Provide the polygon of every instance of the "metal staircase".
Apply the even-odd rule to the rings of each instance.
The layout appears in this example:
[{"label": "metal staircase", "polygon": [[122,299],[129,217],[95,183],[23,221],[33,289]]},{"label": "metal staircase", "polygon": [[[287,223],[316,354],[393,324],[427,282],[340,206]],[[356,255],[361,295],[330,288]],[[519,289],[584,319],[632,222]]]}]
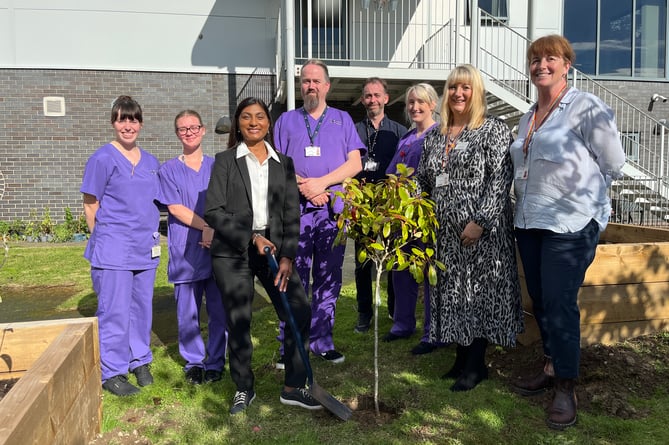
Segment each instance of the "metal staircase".
[{"label": "metal staircase", "polygon": [[[359,0],[313,0],[294,2],[296,9],[287,11],[288,22],[294,17],[294,22],[280,27],[293,31],[292,35],[285,33],[280,40],[286,42],[287,53],[283,54],[281,44],[277,48],[277,99],[286,101],[289,108],[294,107],[295,97],[299,97],[299,67],[308,58],[320,58],[328,64],[333,81],[328,100],[346,104],[353,108],[359,104],[360,86],[365,78],[376,75],[387,80],[392,102],[401,101],[407,87],[417,82],[430,82],[441,95],[449,70],[462,63],[470,63],[478,68],[484,76],[490,113],[500,116],[513,128],[535,100],[535,92],[528,75],[526,59],[528,38],[476,7],[468,17],[465,0],[401,0],[390,2]],[[616,212],[613,218],[624,223],[669,224],[669,157],[667,153],[667,128],[658,120],[627,102],[599,83],[573,68],[570,77],[571,85],[600,97],[614,110],[628,161],[624,168],[625,179],[612,184],[611,196]],[[293,2],[287,1],[284,5],[292,8]]]}]

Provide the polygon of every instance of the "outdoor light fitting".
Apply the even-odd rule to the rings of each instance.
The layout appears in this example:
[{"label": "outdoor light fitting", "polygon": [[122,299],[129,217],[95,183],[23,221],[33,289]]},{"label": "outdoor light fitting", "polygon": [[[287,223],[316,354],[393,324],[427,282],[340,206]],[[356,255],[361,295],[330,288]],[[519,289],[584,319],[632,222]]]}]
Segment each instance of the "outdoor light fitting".
[{"label": "outdoor light fitting", "polygon": [[667,98],[663,96],[656,93],[654,93],[651,97],[650,104],[649,102],[648,110],[649,112],[653,110],[653,106],[655,102],[662,100],[663,104],[667,102]]}]

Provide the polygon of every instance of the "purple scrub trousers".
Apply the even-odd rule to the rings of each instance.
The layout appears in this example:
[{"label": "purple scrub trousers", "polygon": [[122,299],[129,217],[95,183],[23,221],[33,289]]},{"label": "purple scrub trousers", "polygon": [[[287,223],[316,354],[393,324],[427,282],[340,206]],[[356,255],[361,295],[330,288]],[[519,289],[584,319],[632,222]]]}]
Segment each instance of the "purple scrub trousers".
[{"label": "purple scrub trousers", "polygon": [[[209,279],[175,284],[174,287],[177,310],[179,352],[186,362],[185,371],[193,367],[201,367],[207,370],[222,371],[225,365],[225,356],[227,341],[226,318],[221,296],[212,274]],[[208,338],[206,348],[201,334],[199,314],[203,299],[203,293],[206,294],[206,305],[208,317]]]},{"label": "purple scrub trousers", "polygon": [[[310,350],[315,354],[319,354],[334,350],[333,333],[336,306],[342,285],[342,271],[345,249],[344,245],[333,246],[338,231],[334,214],[330,206],[326,206],[318,209],[310,208],[301,215],[301,225],[298,250],[295,260],[295,267],[307,294],[310,295],[310,274],[311,276],[311,309]],[[281,343],[280,351],[283,356],[284,323],[282,321],[278,338]]]},{"label": "purple scrub trousers", "polygon": [[152,321],[152,298],[156,269],[133,271],[92,268],[91,275],[93,288],[98,298],[98,308],[96,312],[99,324],[100,355],[105,358],[101,362],[103,382],[117,375],[124,375],[138,367],[152,362],[152,353],[150,347],[150,340]]},{"label": "purple scrub trousers", "polygon": [[[393,281],[393,286],[396,290],[395,295],[395,308],[393,320],[393,325],[390,332],[399,336],[409,336],[414,333],[416,326],[416,320],[415,311],[417,303],[419,285],[412,276],[408,269],[400,271],[393,271],[391,276]],[[419,341],[429,343],[430,312],[429,284],[426,279],[423,283],[424,293],[424,316],[423,335]]]}]

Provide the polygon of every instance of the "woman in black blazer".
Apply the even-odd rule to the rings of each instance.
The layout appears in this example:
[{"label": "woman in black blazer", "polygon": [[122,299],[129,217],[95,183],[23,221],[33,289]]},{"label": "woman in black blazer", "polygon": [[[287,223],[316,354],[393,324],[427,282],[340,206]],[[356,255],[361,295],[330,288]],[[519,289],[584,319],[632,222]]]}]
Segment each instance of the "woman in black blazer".
[{"label": "woman in black blazer", "polygon": [[[216,231],[211,247],[213,270],[228,318],[230,375],[237,387],[230,413],[235,414],[245,410],[255,398],[253,372],[251,368],[252,346],[250,331],[254,290],[254,277],[257,277],[268,293],[280,319],[287,320],[278,291],[286,292],[291,309],[302,338],[309,339],[311,311],[304,289],[293,266],[293,260],[297,249],[300,226],[299,197],[293,162],[290,158],[275,151],[271,143],[271,120],[268,108],[261,99],[250,97],[238,104],[226,151],[217,154],[207,192],[204,220]],[[286,362],[284,386],[279,400],[284,404],[298,406],[308,409],[322,409],[321,405],[305,390],[306,372],[291,331],[285,338]],[[279,261],[279,272],[273,277],[263,251],[268,246]]]}]

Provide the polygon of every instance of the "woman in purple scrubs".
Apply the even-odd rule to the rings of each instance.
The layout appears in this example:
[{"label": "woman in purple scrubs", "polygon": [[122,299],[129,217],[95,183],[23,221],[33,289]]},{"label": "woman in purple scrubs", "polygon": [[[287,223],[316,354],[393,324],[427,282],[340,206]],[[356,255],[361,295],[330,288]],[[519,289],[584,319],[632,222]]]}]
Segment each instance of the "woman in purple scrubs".
[{"label": "woman in purple scrubs", "polygon": [[114,102],[111,112],[111,123],[115,133],[115,140],[98,148],[86,162],[81,189],[87,225],[91,233],[84,255],[91,265],[92,285],[98,299],[97,315],[98,320],[103,389],[119,396],[128,396],[139,392],[139,388],[129,382],[127,376],[128,371],[135,375],[138,386],[145,386],[154,382],[148,366],[152,361],[150,338],[152,322],[152,300],[155,276],[160,257],[159,211],[155,203],[159,190],[158,172],[160,165],[156,158],[136,145],[136,140],[141,130],[143,121],[141,106],[129,96],[120,96]]},{"label": "woman in purple scrubs", "polygon": [[[437,93],[431,85],[426,83],[419,83],[408,88],[405,94],[406,112],[414,126],[399,140],[397,150],[387,169],[385,174],[397,174],[397,165],[401,163],[416,170],[421,157],[424,139],[427,133],[437,126],[435,119],[437,106],[439,98]],[[387,342],[409,337],[415,332],[416,324],[415,312],[418,298],[419,285],[408,270],[392,271],[393,287],[396,293],[395,306],[392,329],[382,339]],[[431,353],[438,345],[429,341],[430,321],[430,309],[429,284],[426,279],[423,285],[424,293],[424,319],[423,334],[418,345],[411,350],[414,355]],[[411,248],[410,244],[407,249]]]},{"label": "woman in purple scrubs", "polygon": [[[214,232],[203,219],[206,191],[208,186],[214,159],[203,154],[201,143],[207,131],[198,112],[191,110],[184,110],[175,117],[175,132],[183,147],[182,154],[165,162],[160,168],[161,202],[167,206],[169,211],[168,226],[168,247],[169,251],[168,278],[174,285],[177,313],[179,350],[186,363],[184,367],[186,381],[192,385],[221,380],[224,366],[227,340],[226,319],[221,296],[212,273],[212,262],[209,250]],[[201,334],[199,313],[205,293],[208,318],[208,338],[206,347]]]}]

